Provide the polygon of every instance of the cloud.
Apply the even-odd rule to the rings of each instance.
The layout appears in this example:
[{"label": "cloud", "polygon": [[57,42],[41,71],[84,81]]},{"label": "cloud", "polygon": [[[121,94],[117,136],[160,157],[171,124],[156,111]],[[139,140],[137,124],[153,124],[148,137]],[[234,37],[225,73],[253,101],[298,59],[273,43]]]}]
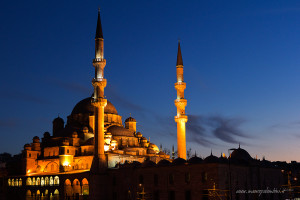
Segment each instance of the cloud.
[{"label": "cloud", "polygon": [[212,142],[207,138],[209,138],[209,134],[207,133],[207,129],[204,127],[206,126],[205,121],[203,116],[191,115],[188,116],[187,131],[187,137],[188,141],[193,142],[205,147],[210,147],[213,145],[215,145],[216,144]]},{"label": "cloud", "polygon": [[240,143],[240,142],[237,137],[248,138],[250,137],[246,135],[240,130],[239,126],[243,123],[245,122],[245,120],[238,118],[227,118],[220,116],[214,116],[209,118],[208,119],[208,125],[211,126],[213,135],[219,139],[225,142],[230,143],[235,143],[233,144]]}]

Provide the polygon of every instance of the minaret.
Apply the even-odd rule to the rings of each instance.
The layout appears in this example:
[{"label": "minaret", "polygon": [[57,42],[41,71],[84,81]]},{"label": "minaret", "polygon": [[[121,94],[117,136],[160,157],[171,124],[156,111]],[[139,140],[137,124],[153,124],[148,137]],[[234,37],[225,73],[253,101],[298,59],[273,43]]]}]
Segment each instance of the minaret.
[{"label": "minaret", "polygon": [[104,58],[104,42],[102,29],[100,15],[100,8],[98,11],[98,16],[96,32],[95,41],[95,58],[93,61],[93,65],[95,68],[95,78],[91,81],[94,88],[94,95],[92,99],[92,103],[94,106],[95,119],[94,121],[95,125],[94,136],[95,143],[94,147],[94,151],[93,170],[98,171],[99,169],[103,169],[107,166],[106,157],[104,151],[104,109],[107,103],[104,94],[104,88],[106,87],[107,81],[104,77],[104,68],[106,64],[106,60]]},{"label": "minaret", "polygon": [[184,91],[186,87],[186,83],[184,82],[183,73],[183,64],[180,45],[180,41],[179,40],[178,44],[177,65],[176,63],[177,81],[175,84],[175,88],[177,91],[177,99],[174,101],[177,108],[177,114],[175,117],[175,121],[177,124],[177,145],[178,157],[181,158],[186,159],[186,122],[188,121],[188,117],[185,114],[185,108],[187,104],[187,100],[185,99],[184,98]]}]

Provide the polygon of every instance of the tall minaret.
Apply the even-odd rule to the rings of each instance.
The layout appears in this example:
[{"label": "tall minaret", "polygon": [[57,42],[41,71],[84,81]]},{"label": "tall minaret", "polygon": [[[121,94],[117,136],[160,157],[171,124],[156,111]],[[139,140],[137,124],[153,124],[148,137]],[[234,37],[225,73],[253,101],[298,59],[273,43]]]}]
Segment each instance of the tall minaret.
[{"label": "tall minaret", "polygon": [[175,121],[177,124],[177,145],[178,157],[181,158],[186,159],[186,122],[188,121],[188,117],[185,114],[185,108],[187,104],[187,100],[185,99],[184,98],[184,91],[186,87],[186,83],[184,82],[183,73],[183,64],[180,45],[180,41],[179,40],[178,44],[177,65],[176,63],[177,81],[175,84],[175,88],[177,91],[177,99],[174,101],[177,108],[177,114],[175,117]]},{"label": "tall minaret", "polygon": [[95,42],[95,58],[93,61],[93,65],[95,68],[95,78],[91,81],[94,88],[94,95],[92,99],[92,103],[94,106],[95,119],[94,121],[95,125],[94,136],[95,141],[94,150],[93,170],[98,170],[107,166],[106,157],[104,151],[104,109],[107,103],[104,94],[104,89],[106,86],[107,82],[104,78],[104,68],[106,64],[106,60],[104,58],[104,42],[102,29],[100,15],[100,8],[98,11],[98,18],[96,31]]}]

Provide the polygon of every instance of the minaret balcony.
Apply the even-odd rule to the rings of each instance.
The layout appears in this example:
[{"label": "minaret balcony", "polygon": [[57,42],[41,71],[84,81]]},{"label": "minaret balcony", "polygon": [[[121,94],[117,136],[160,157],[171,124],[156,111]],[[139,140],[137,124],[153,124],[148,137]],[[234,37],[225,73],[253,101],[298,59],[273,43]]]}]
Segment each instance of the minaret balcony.
[{"label": "minaret balcony", "polygon": [[177,82],[173,85],[175,85],[175,89],[181,91],[185,90],[186,88],[186,83],[184,82]]},{"label": "minaret balcony", "polygon": [[182,122],[186,123],[188,120],[188,116],[186,115],[178,115],[174,117],[174,119],[176,123],[181,122]]},{"label": "minaret balcony", "polygon": [[184,109],[185,108],[187,104],[187,100],[185,99],[177,99],[175,100],[174,101],[175,105],[177,108]]}]

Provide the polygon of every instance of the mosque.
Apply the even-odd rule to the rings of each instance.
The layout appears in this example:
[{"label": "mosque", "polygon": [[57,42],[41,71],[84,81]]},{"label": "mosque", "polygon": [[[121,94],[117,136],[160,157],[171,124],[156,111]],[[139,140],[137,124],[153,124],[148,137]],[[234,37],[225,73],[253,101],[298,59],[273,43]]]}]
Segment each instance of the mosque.
[{"label": "mosque", "polygon": [[[247,151],[241,148],[233,149],[229,159],[224,156],[218,157],[211,155],[204,159],[195,156],[186,161],[186,125],[188,118],[185,112],[187,101],[184,96],[185,85],[183,73],[183,64],[180,45],[178,42],[178,48],[176,69],[177,79],[175,86],[177,93],[174,103],[178,113],[174,118],[177,125],[177,144],[178,158],[174,159],[160,150],[156,145],[147,140],[146,136],[137,130],[136,125],[137,121],[131,116],[126,119],[124,124],[114,105],[105,98],[104,90],[108,81],[104,77],[104,70],[106,63],[104,56],[104,41],[99,11],[95,39],[95,56],[93,63],[95,70],[95,76],[92,81],[94,93],[76,104],[66,122],[60,117],[54,118],[52,134],[45,132],[41,139],[37,136],[33,138],[32,143],[25,144],[19,164],[20,172],[5,178],[7,195],[12,199],[83,199],[118,200],[149,199],[158,200],[225,199],[260,199],[261,194],[257,193],[250,194],[236,192],[243,189],[256,190],[270,188],[279,188],[285,184],[285,174],[279,166],[267,161],[262,161],[252,158]],[[268,195],[263,194],[264,199],[282,199],[285,195],[279,192]]]}]

